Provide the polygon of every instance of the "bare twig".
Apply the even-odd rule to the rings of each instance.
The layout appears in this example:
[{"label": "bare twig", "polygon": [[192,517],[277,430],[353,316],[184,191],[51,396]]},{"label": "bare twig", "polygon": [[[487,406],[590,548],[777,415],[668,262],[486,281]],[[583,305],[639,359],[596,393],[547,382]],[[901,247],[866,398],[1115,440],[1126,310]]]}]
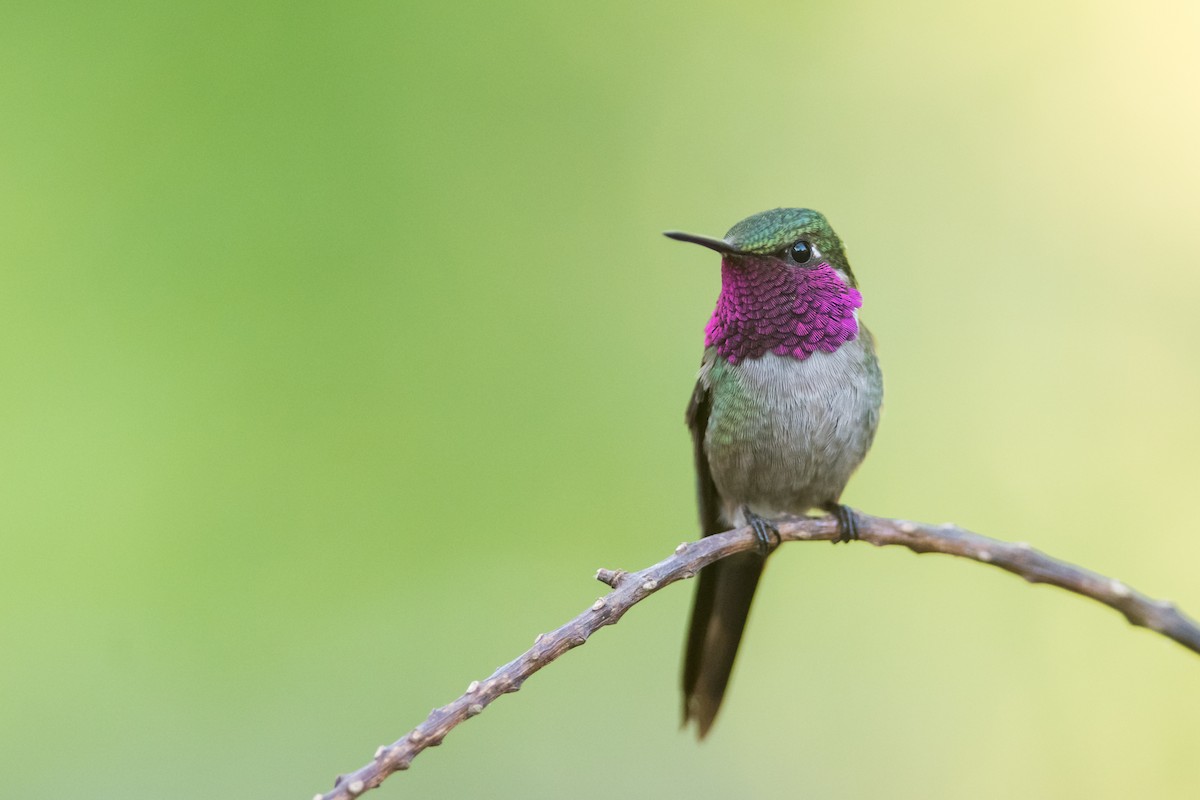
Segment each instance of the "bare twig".
[{"label": "bare twig", "polygon": [[[599,569],[596,578],[613,588],[610,593],[596,600],[588,610],[553,631],[539,635],[530,649],[483,680],[472,682],[464,694],[447,705],[433,710],[425,721],[395,743],[379,747],[371,763],[338,779],[333,790],[313,800],[348,800],[380,785],[391,773],[408,768],[414,757],[427,747],[438,745],[455,726],[478,714],[500,695],[517,691],[528,677],[581,643],[602,627],[616,623],[633,605],[667,585],[695,575],[701,568],[730,555],[752,549],[758,544],[751,528],[747,527],[679,545],[671,557],[636,573]],[[1200,654],[1200,627],[1170,602],[1151,599],[1119,581],[1044,555],[1026,543],[1009,543],[980,535],[949,524],[937,526],[858,514],[860,538],[877,546],[900,545],[919,553],[939,553],[967,558],[1002,568],[1035,583],[1050,584],[1101,602],[1122,613],[1131,623],[1157,632]],[[777,525],[782,541],[830,541],[837,536],[836,524],[829,518],[791,520]]]}]

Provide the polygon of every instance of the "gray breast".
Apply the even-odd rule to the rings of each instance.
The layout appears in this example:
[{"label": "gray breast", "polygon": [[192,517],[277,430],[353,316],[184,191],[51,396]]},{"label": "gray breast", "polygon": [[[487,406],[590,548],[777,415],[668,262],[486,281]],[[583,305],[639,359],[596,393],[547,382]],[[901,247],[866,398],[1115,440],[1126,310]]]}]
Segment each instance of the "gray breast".
[{"label": "gray breast", "polygon": [[732,365],[713,354],[706,354],[704,370],[713,392],[713,405],[704,442],[713,478],[722,499],[727,523],[741,523],[738,511],[744,504],[763,517],[805,513],[812,508],[837,501],[852,472],[864,458],[875,432],[882,395],[882,384],[869,332],[862,328],[861,336],[831,353],[819,352],[803,360],[771,354]]}]

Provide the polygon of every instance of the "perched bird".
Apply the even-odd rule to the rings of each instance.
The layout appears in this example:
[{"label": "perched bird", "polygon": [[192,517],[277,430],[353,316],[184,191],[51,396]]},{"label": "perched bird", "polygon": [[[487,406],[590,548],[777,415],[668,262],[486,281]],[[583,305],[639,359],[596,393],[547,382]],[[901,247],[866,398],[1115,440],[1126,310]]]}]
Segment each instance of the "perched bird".
[{"label": "perched bird", "polygon": [[684,724],[695,721],[700,739],[708,733],[723,699],[754,592],[769,553],[779,542],[772,520],[820,509],[833,514],[839,523],[839,542],[858,538],[854,512],[838,502],[848,479],[866,455],[876,431],[883,390],[871,335],[857,318],[863,301],[839,238],[822,215],[810,209],[782,208],[756,214],[736,224],[722,239],[669,231],[668,238],[702,245],[721,254],[722,286],[716,308],[707,326],[702,364],[685,417],[693,438],[700,521],[704,536],[745,525],[753,526],[760,543],[758,550],[729,557],[702,570],[692,612],[683,672]]}]

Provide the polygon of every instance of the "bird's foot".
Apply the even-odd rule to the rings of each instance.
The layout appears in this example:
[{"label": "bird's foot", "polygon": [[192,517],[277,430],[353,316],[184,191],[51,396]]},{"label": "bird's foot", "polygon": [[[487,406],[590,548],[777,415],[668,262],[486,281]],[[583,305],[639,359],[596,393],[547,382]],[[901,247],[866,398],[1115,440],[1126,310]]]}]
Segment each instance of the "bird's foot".
[{"label": "bird's foot", "polygon": [[747,525],[752,528],[757,541],[757,551],[764,558],[780,545],[781,540],[777,527],[766,519],[752,512],[749,508],[744,506],[742,510]]},{"label": "bird's foot", "polygon": [[833,503],[824,507],[837,521],[839,534],[837,538],[832,540],[834,544],[845,543],[859,539],[858,521],[856,513],[853,509],[845,505]]}]

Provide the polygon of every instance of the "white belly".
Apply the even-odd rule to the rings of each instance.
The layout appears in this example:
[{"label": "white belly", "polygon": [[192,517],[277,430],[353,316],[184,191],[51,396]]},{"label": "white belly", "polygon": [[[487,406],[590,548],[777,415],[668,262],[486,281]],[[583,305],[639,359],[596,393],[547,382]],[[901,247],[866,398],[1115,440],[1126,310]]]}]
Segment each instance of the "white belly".
[{"label": "white belly", "polygon": [[767,518],[800,513],[837,501],[849,477],[862,460],[874,436],[883,389],[869,340],[855,339],[832,353],[819,352],[803,360],[770,354],[731,365],[717,357],[705,364],[714,394],[705,440],[710,468],[729,523],[740,523],[738,512],[742,505]]}]

